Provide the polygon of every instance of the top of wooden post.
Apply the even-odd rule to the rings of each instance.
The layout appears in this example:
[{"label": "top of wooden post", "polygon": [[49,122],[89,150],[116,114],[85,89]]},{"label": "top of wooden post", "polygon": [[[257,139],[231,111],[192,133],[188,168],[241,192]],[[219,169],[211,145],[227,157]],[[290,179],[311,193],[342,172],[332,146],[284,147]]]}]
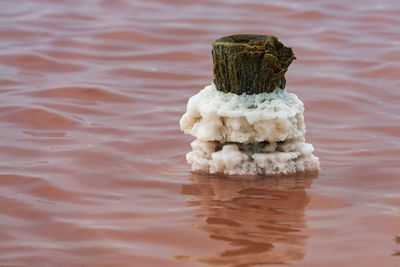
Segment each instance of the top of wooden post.
[{"label": "top of wooden post", "polygon": [[212,51],[213,63],[214,83],[219,91],[234,93],[240,95],[244,93],[249,94],[256,94],[266,92],[271,92],[276,88],[285,88],[286,81],[284,76],[289,66],[295,57],[290,47],[285,47],[275,36],[269,35],[245,34],[239,34],[220,38],[213,42],[213,47]]}]

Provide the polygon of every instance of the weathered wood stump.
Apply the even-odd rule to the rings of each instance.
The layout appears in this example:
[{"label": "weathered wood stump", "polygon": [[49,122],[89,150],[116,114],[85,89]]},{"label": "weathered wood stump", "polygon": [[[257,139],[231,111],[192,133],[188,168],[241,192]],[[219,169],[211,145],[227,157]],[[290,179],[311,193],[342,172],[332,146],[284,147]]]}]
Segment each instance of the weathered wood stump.
[{"label": "weathered wood stump", "polygon": [[289,66],[295,57],[291,48],[283,45],[275,36],[270,35],[240,34],[220,38],[213,42],[213,51],[212,49],[213,63],[214,83],[219,91],[234,93],[240,95],[244,93],[249,94],[256,94],[266,92],[271,92],[276,88],[285,88],[286,80],[284,76]]}]

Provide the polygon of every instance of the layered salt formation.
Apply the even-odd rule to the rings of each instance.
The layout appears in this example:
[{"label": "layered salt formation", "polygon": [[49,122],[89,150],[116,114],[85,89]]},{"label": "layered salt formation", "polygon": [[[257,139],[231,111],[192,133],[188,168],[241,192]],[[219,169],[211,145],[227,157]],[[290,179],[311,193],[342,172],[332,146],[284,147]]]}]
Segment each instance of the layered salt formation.
[{"label": "layered salt formation", "polygon": [[221,173],[232,175],[258,174],[265,175],[274,175],[289,174],[315,170],[319,169],[319,159],[311,154],[314,150],[313,145],[305,143],[305,129],[303,113],[304,109],[303,104],[295,94],[288,93],[283,89],[278,88],[271,92],[249,95],[245,94],[239,95],[232,93],[225,93],[217,90],[214,84],[206,87],[197,94],[189,99],[186,112],[180,120],[180,126],[184,133],[189,134],[197,138],[191,145],[193,150],[186,155],[187,160],[192,166],[192,170],[196,172]]},{"label": "layered salt formation", "polygon": [[220,173],[234,175],[258,174],[263,175],[278,175],[319,170],[319,159],[311,154],[314,150],[312,145],[305,143],[304,109],[303,104],[295,94],[287,93],[285,89],[286,81],[284,74],[295,57],[291,48],[283,45],[274,35],[239,34],[220,38],[213,42],[212,56],[214,65],[213,69],[214,77],[213,83],[189,99],[186,112],[180,120],[181,130],[197,138],[191,145],[193,150],[187,154],[187,160],[195,172]]}]

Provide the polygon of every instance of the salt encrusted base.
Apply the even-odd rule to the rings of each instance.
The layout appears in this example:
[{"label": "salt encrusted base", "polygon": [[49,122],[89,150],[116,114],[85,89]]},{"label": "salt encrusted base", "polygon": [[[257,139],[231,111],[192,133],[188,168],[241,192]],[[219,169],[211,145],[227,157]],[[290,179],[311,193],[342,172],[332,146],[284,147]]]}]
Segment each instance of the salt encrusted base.
[{"label": "salt encrusted base", "polygon": [[303,137],[305,133],[304,120],[303,113],[304,109],[303,104],[296,95],[277,88],[271,93],[265,93],[250,95],[238,95],[231,93],[225,93],[217,90],[214,84],[206,87],[197,94],[189,99],[186,112],[182,117],[180,121],[180,125],[185,134],[189,134],[203,141],[218,141],[222,143],[228,142],[251,143],[266,141],[273,142],[296,138]]},{"label": "salt encrusted base", "polygon": [[[298,141],[290,141],[286,144],[273,145],[269,144],[264,144],[267,148],[263,151],[263,144],[251,145],[257,147],[256,149],[239,144],[227,143],[223,145],[217,142],[204,142],[197,139],[191,143],[193,151],[186,155],[187,160],[192,166],[192,170],[196,172],[221,173],[231,175],[242,175],[249,174],[253,175],[257,174],[262,175],[283,175],[318,170],[319,168],[319,159],[311,154],[314,150],[313,145]],[[272,152],[267,151],[273,149],[274,145],[277,149]]]},{"label": "salt encrusted base", "polygon": [[305,129],[303,111],[303,104],[296,95],[288,93],[284,90],[278,89],[271,93],[265,93],[253,95],[225,93],[216,90],[215,85],[207,86],[196,95],[189,99],[187,110],[180,121],[181,129],[187,134],[194,135],[197,139],[191,144],[193,151],[186,155],[188,163],[192,164],[192,170],[196,172],[221,173],[232,175],[280,175],[319,170],[319,159],[312,154],[314,147],[304,141]]}]

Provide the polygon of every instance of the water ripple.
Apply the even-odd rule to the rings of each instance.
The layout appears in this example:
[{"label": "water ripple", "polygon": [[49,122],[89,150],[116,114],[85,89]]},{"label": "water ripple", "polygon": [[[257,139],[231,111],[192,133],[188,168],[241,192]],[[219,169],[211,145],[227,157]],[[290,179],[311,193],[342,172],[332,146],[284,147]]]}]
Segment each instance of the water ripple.
[{"label": "water ripple", "polygon": [[[60,1],[36,0],[22,4],[18,1],[4,0],[0,2],[0,127],[0,265],[23,266],[183,266],[198,264],[227,266],[288,263],[300,266],[323,266],[328,258],[336,266],[394,265],[398,259],[400,224],[398,208],[400,140],[399,45],[400,8],[395,0],[372,1],[283,1],[270,3],[254,0],[189,1],[129,0]],[[297,58],[287,71],[287,90],[295,93],[304,101],[308,141],[315,146],[323,168],[318,178],[287,177],[264,179],[257,177],[228,178],[192,175],[184,157],[193,138],[180,133],[178,122],[190,97],[212,81],[211,43],[220,36],[244,32],[277,35],[282,42],[292,47]]]}]

